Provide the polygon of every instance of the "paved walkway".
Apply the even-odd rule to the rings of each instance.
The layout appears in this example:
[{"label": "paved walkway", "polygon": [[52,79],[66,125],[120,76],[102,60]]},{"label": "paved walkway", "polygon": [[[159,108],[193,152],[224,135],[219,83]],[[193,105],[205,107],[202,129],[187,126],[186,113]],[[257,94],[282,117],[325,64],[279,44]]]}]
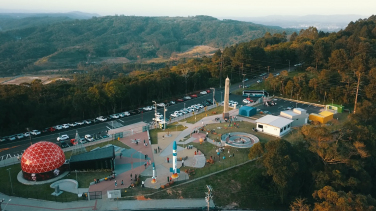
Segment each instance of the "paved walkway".
[{"label": "paved walkway", "polygon": [[[36,211],[77,210],[81,211],[104,210],[124,210],[167,209],[190,208],[196,208],[205,207],[206,203],[204,199],[173,199],[151,200],[133,200],[115,201],[107,199],[86,201],[64,202],[66,203],[30,199],[15,197],[11,197],[0,193],[0,198],[5,200],[3,204],[2,203],[2,208],[8,211],[18,211],[23,210],[32,211]],[[213,207],[215,206],[212,200],[210,202],[210,206]]]}]

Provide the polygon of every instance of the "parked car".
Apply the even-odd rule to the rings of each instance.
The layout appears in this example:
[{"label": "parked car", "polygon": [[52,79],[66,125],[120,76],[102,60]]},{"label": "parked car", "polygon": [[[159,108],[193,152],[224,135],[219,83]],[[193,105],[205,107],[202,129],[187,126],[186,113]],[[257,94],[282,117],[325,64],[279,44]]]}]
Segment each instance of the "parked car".
[{"label": "parked car", "polygon": [[280,74],[281,73],[277,73],[273,76],[279,76]]},{"label": "parked car", "polygon": [[190,95],[191,98],[195,98],[199,97],[195,94]]},{"label": "parked car", "polygon": [[107,121],[107,118],[103,117],[104,116],[100,116],[96,118],[98,120],[102,122]]},{"label": "parked car", "polygon": [[[78,125],[75,123],[69,123],[64,125],[68,125],[67,129],[68,128],[71,127],[74,127]],[[64,126],[63,124],[63,128],[66,128]]]},{"label": "parked car", "polygon": [[60,125],[58,125],[54,127],[50,127],[46,128],[48,132],[52,132],[56,131],[57,128],[56,127]]},{"label": "parked car", "polygon": [[75,122],[76,124],[80,126],[85,124],[85,121],[78,121],[80,122]]},{"label": "parked car", "polygon": [[18,134],[16,135],[17,139],[20,139],[24,138],[24,134],[20,133],[22,134]]},{"label": "parked car", "polygon": [[5,137],[0,137],[0,142],[3,142],[7,140],[7,138]]},{"label": "parked car", "polygon": [[176,113],[172,113],[170,116],[174,118],[178,117],[180,116]]},{"label": "parked car", "polygon": [[176,104],[175,101],[170,101],[169,104],[171,105],[175,105]]},{"label": "parked car", "polygon": [[81,138],[79,142],[82,144],[88,143],[87,142],[85,138]]},{"label": "parked car", "polygon": [[243,99],[243,103],[249,104],[250,103],[251,103],[249,100],[245,99]]},{"label": "parked car", "polygon": [[59,130],[63,129],[62,125],[56,125],[54,128],[58,130]]},{"label": "parked car", "polygon": [[30,132],[25,132],[24,135],[25,137],[29,137],[30,136]]},{"label": "parked car", "polygon": [[211,93],[211,90],[209,89],[205,91],[208,93]]},{"label": "parked car", "polygon": [[148,111],[150,111],[154,109],[150,106],[147,106],[143,108],[143,110]]},{"label": "parked car", "polygon": [[182,98],[185,100],[190,100],[192,98],[190,96],[186,96]]},{"label": "parked car", "polygon": [[94,141],[94,139],[90,134],[86,134],[88,135],[85,135],[85,139],[90,142]]},{"label": "parked car", "polygon": [[130,116],[130,113],[127,111],[122,113],[126,116]]},{"label": "parked car", "polygon": [[113,114],[109,116],[113,119],[118,119],[120,117],[116,114]]},{"label": "parked car", "polygon": [[72,146],[73,144],[73,146],[77,144],[76,140],[75,139],[71,139],[70,142]]},{"label": "parked car", "polygon": [[210,103],[210,104],[214,104],[213,103],[212,99],[207,99],[206,101]]},{"label": "parked car", "polygon": [[116,114],[120,117],[119,118],[125,117],[124,113],[123,113]]},{"label": "parked car", "polygon": [[32,135],[37,136],[35,135],[39,135],[42,133],[38,130],[33,130],[29,133]]},{"label": "parked car", "polygon": [[183,102],[185,100],[181,99],[178,99],[175,101],[179,102]]},{"label": "parked car", "polygon": [[165,103],[161,103],[157,104],[157,107],[162,107],[166,106]]},{"label": "parked car", "polygon": [[207,91],[202,91],[199,93],[203,95],[207,94]]},{"label": "parked car", "polygon": [[84,120],[84,123],[87,124],[91,124],[92,123],[91,120]]},{"label": "parked car", "polygon": [[7,137],[9,141],[13,141],[16,140],[16,136],[12,135],[14,136],[9,136]]},{"label": "parked car", "polygon": [[60,144],[61,148],[66,148],[71,147],[64,141],[60,141]]},{"label": "parked car", "polygon": [[56,141],[63,141],[69,139],[69,136],[66,134],[62,135],[56,139],[58,140]]},{"label": "parked car", "polygon": [[46,129],[42,129],[41,132],[41,133],[45,133],[48,132],[48,128],[44,128]]},{"label": "parked car", "polygon": [[260,83],[262,82],[262,80],[258,80],[255,82]]},{"label": "parked car", "polygon": [[69,124],[64,124],[63,123],[62,128],[66,129],[69,128]]}]

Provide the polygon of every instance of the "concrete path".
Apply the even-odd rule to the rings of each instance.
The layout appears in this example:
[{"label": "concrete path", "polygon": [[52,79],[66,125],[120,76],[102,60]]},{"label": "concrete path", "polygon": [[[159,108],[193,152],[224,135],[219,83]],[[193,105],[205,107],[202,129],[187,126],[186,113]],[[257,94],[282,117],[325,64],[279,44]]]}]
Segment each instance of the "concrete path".
[{"label": "concrete path", "polygon": [[[133,200],[115,201],[107,199],[96,200],[86,201],[64,202],[66,203],[48,201],[31,199],[22,198],[9,196],[0,193],[0,197],[6,201],[2,204],[2,208],[8,211],[19,211],[23,210],[32,211],[42,211],[71,210],[88,211],[97,210],[101,211],[108,210],[134,210],[157,209],[168,209],[191,208],[198,208],[205,207],[206,203],[203,198],[197,199],[174,199],[152,200]],[[212,200],[210,202],[210,206],[213,207],[215,206]]]}]

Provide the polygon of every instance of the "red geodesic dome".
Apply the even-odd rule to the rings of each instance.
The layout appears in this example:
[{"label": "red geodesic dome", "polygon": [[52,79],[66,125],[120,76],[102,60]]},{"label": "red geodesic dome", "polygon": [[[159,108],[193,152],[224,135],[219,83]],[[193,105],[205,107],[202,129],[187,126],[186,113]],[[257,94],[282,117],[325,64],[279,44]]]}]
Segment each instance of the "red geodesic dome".
[{"label": "red geodesic dome", "polygon": [[32,173],[42,173],[51,171],[60,167],[64,164],[65,160],[65,156],[63,150],[57,145],[51,142],[42,141],[32,145],[26,149],[22,156],[21,163],[21,167],[23,172]]}]

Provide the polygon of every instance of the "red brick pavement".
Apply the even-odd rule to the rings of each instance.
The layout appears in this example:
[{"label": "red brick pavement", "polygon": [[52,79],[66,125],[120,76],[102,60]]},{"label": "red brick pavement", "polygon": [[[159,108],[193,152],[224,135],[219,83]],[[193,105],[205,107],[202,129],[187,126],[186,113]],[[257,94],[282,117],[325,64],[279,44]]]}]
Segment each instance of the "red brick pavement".
[{"label": "red brick pavement", "polygon": [[[125,188],[130,186],[132,182],[130,175],[131,173],[134,181],[135,174],[140,175],[145,169],[144,165],[134,168],[133,167],[133,162],[140,162],[140,158],[135,158],[121,157],[123,158],[116,157],[115,164],[125,164],[132,163],[132,169],[126,172],[117,175],[115,179],[110,181],[103,181],[97,184],[92,185],[88,188],[90,192],[95,191],[102,191],[102,195],[107,195],[107,191],[110,190]],[[142,154],[147,154],[153,163],[154,161],[152,150],[148,140],[147,131],[142,133],[134,134],[134,135],[126,137],[120,139],[121,142],[138,151],[142,151]],[[140,139],[138,146],[130,141],[136,139]],[[143,141],[144,139],[148,144],[148,146],[144,146]],[[115,187],[115,181],[116,179],[117,183],[117,187]],[[145,160],[141,158],[141,162],[145,162]],[[123,180],[123,185],[121,185],[121,180]]]}]

